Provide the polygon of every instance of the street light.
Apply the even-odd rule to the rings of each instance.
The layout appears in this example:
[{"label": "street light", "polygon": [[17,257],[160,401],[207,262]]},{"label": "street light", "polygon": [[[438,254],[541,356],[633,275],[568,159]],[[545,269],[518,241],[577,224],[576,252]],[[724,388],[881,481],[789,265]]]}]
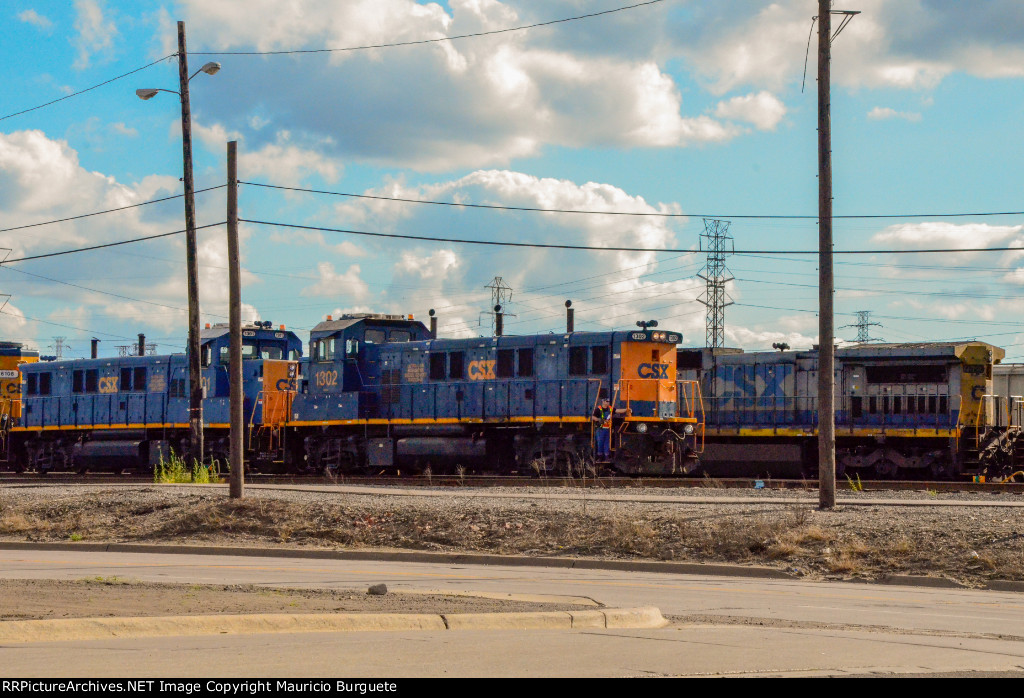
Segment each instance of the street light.
[{"label": "street light", "polygon": [[189,77],[188,72],[184,22],[179,21],[177,25],[178,33],[179,91],[156,88],[136,89],[136,95],[143,100],[149,100],[162,91],[179,95],[181,106],[183,150],[187,264],[187,289],[189,306],[188,359],[190,382],[189,417],[191,458],[201,463],[204,455],[203,440],[203,395],[200,356],[200,330],[196,230],[192,162],[191,119],[188,86],[189,81],[201,72],[212,76],[220,70],[221,64],[209,61]]}]

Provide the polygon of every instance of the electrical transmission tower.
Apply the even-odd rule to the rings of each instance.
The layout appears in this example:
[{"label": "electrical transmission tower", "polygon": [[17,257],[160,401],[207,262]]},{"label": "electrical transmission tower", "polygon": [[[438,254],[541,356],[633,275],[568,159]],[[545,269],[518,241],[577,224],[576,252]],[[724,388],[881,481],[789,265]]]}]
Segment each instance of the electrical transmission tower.
[{"label": "electrical transmission tower", "polygon": [[857,336],[854,341],[859,343],[882,342],[886,340],[879,338],[871,338],[869,332],[869,327],[873,326],[882,327],[881,323],[871,322],[870,317],[871,311],[864,310],[860,311],[856,311],[857,317],[857,322],[850,325],[844,326],[844,328],[852,327],[857,329]]},{"label": "electrical transmission tower", "polygon": [[516,315],[506,312],[506,305],[511,302],[513,289],[505,283],[501,276],[496,276],[489,285],[483,287],[491,289],[492,293],[491,310],[481,314],[486,314],[491,316],[492,322],[492,332],[495,328],[496,324],[496,311],[493,310],[500,305],[504,317],[516,317]]},{"label": "electrical transmission tower", "polygon": [[724,346],[725,308],[732,303],[725,290],[726,284],[734,279],[724,264],[726,256],[734,252],[733,237],[727,233],[731,222],[717,219],[704,219],[705,230],[700,236],[701,250],[707,252],[706,263],[699,277],[706,282],[706,292],[697,300],[707,307],[706,322],[706,347],[715,348]]},{"label": "electrical transmission tower", "polygon": [[68,348],[66,341],[66,337],[58,336],[53,338],[53,342],[50,346],[54,351],[55,360],[59,361],[62,360],[64,351]]}]

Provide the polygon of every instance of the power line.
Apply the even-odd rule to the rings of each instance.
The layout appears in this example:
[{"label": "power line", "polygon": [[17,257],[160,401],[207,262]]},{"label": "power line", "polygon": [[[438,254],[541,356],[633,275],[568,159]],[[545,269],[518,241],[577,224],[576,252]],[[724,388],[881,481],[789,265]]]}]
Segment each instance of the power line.
[{"label": "power line", "polygon": [[[184,197],[183,193],[170,196],[112,209],[103,210],[64,218],[12,227],[0,229],[0,233],[42,226],[69,221],[116,212]],[[226,187],[224,184],[198,190],[194,193],[201,193]]]},{"label": "power line", "polygon": [[[816,220],[818,215],[756,214],[741,215],[733,214],[680,213],[613,211],[574,209],[554,209],[534,207],[463,203],[361,194],[294,187],[244,181],[239,184],[279,190],[374,200],[464,208],[550,213],[676,218],[698,217],[716,219]],[[996,212],[922,213],[898,214],[862,214],[834,215],[833,219],[883,219],[928,218],[981,217],[1024,215],[1024,211]]]},{"label": "power line", "polygon": [[56,103],[85,93],[121,79],[128,76],[146,69],[178,54],[173,53],[156,60],[146,65],[87,88],[67,95],[43,104],[0,117],[0,121],[46,107]]},{"label": "power line", "polygon": [[310,49],[302,49],[271,51],[233,51],[211,52],[189,52],[193,55],[216,56],[221,55],[272,55],[307,54],[357,51],[364,50],[427,44],[520,31],[601,16],[659,3],[664,0],[648,0],[640,3],[587,14],[515,27],[439,38],[340,48]]},{"label": "power line", "polygon": [[[261,225],[382,238],[418,240],[428,242],[442,242],[464,244],[543,249],[558,249],[588,251],[615,251],[696,254],[697,250],[681,248],[667,248],[573,245],[542,243],[534,243],[455,238],[361,231],[246,219],[240,219],[240,222]],[[908,250],[835,250],[833,254],[915,254],[965,252],[993,252],[1020,251],[1020,247],[998,247],[994,248],[955,248]],[[818,250],[734,250],[733,255],[818,255]]]},{"label": "power line", "polygon": [[[67,250],[56,252],[5,260],[2,264],[7,264],[65,255],[94,250],[124,245],[149,240],[172,236],[186,232],[184,229],[171,232],[141,237],[115,242]],[[197,230],[224,225],[225,222],[210,224],[196,227]]]}]

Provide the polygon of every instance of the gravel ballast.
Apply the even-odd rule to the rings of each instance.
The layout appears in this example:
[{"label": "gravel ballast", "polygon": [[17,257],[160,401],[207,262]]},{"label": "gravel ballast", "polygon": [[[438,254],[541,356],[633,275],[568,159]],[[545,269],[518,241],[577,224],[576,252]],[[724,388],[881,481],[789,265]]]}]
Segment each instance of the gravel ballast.
[{"label": "gravel ballast", "polygon": [[1024,580],[1024,510],[1021,496],[995,493],[937,493],[925,491],[840,492],[840,505],[834,511],[818,511],[815,491],[688,488],[684,490],[573,488],[567,487],[419,489],[412,493],[380,488],[250,487],[244,500],[229,500],[224,486],[115,485],[40,485],[0,486],[0,538],[10,541],[134,542],[348,549],[398,549],[614,559],[662,560],[767,566],[815,579],[877,579],[894,575],[926,575],[980,587],[994,580]]}]

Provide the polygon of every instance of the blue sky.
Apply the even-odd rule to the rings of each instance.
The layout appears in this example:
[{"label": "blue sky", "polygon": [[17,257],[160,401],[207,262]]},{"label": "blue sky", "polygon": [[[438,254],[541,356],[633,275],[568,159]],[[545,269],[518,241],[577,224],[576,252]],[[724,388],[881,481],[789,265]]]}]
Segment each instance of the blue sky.
[{"label": "blue sky", "polygon": [[[207,52],[338,48],[428,39],[514,27],[627,5],[613,0],[415,2],[411,0],[156,2],[5,2],[5,61],[0,67],[0,117],[27,109],[132,71],[175,51],[175,22],[186,21],[191,71],[211,59],[223,63],[218,75],[198,75],[191,84],[197,189],[224,183],[226,140],[240,141],[240,179],[284,186],[406,198],[547,208],[687,214],[670,218],[488,211],[285,192],[243,185],[240,196],[244,219],[375,232],[503,240],[696,249],[703,215],[817,214],[815,40],[804,92],[800,83],[815,0],[696,2],[671,0],[575,22],[458,41],[360,51],[271,56],[202,55]],[[1020,211],[1024,69],[1024,10],[1018,2],[955,3],[936,0],[856,0],[840,8],[862,11],[836,40],[832,59],[835,214],[929,214],[922,218],[836,220],[836,248],[870,250],[1024,246],[1022,216],[943,218],[939,213]],[[373,239],[245,223],[242,232],[246,314],[307,331],[326,314],[353,311],[425,313],[436,307],[444,335],[490,333],[488,283],[498,275],[514,288],[507,332],[554,332],[563,326],[563,300],[573,298],[578,329],[624,328],[651,317],[701,346],[705,333],[700,254],[542,251]],[[135,88],[178,86],[173,58],[84,94],[0,121],[0,210],[4,229],[180,194],[181,152],[178,103],[173,94],[141,102]],[[70,356],[84,355],[94,335],[108,354],[143,331],[163,352],[183,349],[186,323],[184,244],[180,237],[6,266],[0,270],[0,290],[13,296],[0,315],[1,335],[48,350],[55,336],[67,337]],[[837,256],[837,337],[853,339],[854,312],[868,309],[878,323],[871,334],[893,342],[976,337],[1007,347],[1009,359],[1024,360],[1024,253]],[[726,343],[753,350],[782,340],[799,349],[816,341],[816,265],[813,257],[731,257]],[[183,227],[182,202],[177,199],[106,216],[0,233],[0,244],[17,257],[177,230]],[[816,221],[733,218],[736,249],[816,249]],[[226,256],[222,226],[199,231],[203,321],[226,319]],[[197,195],[199,225],[224,220],[223,189]]]}]

